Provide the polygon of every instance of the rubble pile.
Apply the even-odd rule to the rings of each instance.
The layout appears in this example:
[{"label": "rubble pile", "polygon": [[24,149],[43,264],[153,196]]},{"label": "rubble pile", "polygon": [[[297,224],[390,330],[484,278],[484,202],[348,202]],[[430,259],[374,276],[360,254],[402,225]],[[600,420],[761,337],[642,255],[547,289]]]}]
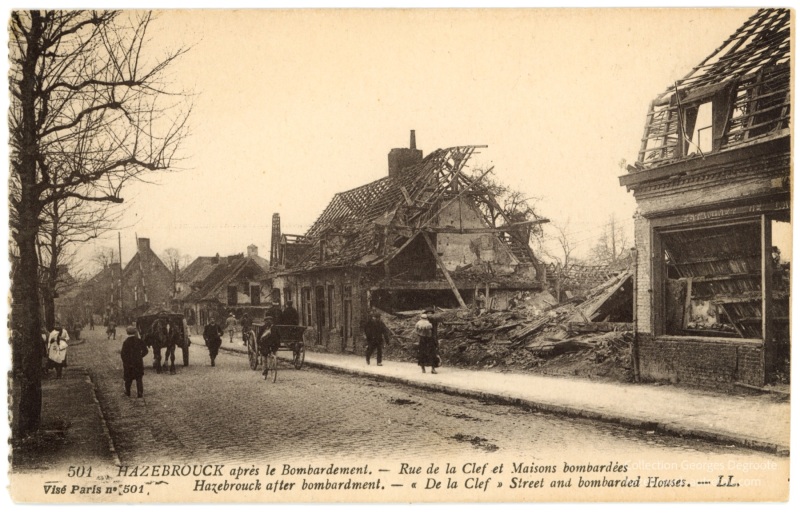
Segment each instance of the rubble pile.
[{"label": "rubble pile", "polygon": [[[614,297],[624,293],[624,284],[630,275],[620,275],[589,292],[585,298],[576,298],[560,304],[547,292],[535,294],[522,293],[510,300],[506,309],[499,311],[468,309],[438,309],[432,318],[435,322],[440,346],[440,355],[445,366],[506,370],[523,370],[551,374],[563,374],[605,378],[626,381],[630,380],[630,350],[632,339],[632,325],[628,322],[613,322],[622,317],[604,309],[604,305],[620,303]],[[384,313],[383,320],[394,335],[392,343],[385,350],[387,358],[404,361],[415,361],[417,351],[417,338],[414,333],[414,326],[423,310],[391,313]]]}]

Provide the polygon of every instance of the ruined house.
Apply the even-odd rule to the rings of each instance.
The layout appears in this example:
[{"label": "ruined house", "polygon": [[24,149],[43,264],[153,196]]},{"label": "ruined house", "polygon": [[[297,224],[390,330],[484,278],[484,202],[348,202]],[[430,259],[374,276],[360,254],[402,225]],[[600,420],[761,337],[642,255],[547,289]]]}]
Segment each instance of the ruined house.
[{"label": "ruined house", "polygon": [[619,182],[634,194],[638,207],[635,225],[636,248],[636,336],[634,352],[641,378],[715,386],[739,383],[760,386],[788,372],[789,340],[789,277],[790,221],[790,99],[790,11],[786,9],[761,9],[705,60],[651,101],[637,162]]},{"label": "ruined house", "polygon": [[412,130],[410,147],[392,149],[388,156],[388,175],[365,185],[336,194],[305,235],[281,234],[279,216],[274,219],[271,258],[274,270],[273,295],[282,302],[292,298],[304,325],[309,326],[308,341],[328,351],[359,351],[363,342],[362,326],[370,306],[387,311],[407,311],[435,305],[439,307],[462,307],[473,302],[477,295],[497,296],[527,290],[540,290],[544,281],[544,271],[528,245],[531,228],[547,220],[539,218],[521,220],[506,213],[482,179],[492,170],[466,172],[470,158],[479,147],[465,146],[437,150],[423,158],[422,150],[417,150]]}]

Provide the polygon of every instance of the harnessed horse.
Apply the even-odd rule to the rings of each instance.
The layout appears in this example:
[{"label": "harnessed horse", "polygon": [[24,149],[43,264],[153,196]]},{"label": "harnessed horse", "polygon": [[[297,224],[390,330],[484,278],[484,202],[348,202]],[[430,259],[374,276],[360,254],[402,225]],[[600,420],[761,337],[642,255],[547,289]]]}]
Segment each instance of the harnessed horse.
[{"label": "harnessed horse", "polygon": [[[179,329],[166,318],[158,318],[151,324],[147,343],[152,347],[154,356],[153,366],[159,374],[166,369],[167,358],[170,360],[169,370],[170,374],[175,374],[175,349],[180,340],[181,334]],[[161,348],[166,348],[163,364],[161,358]]]}]

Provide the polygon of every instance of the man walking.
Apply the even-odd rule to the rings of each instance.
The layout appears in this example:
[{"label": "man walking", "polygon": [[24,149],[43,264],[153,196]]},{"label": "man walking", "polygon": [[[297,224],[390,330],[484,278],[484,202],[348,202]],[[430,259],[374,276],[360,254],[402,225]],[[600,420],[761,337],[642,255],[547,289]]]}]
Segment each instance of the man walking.
[{"label": "man walking", "polygon": [[248,312],[245,312],[242,316],[240,323],[241,325],[243,345],[247,346],[246,341],[247,332],[249,333],[252,325],[252,321]]},{"label": "man walking", "polygon": [[382,367],[382,346],[384,342],[389,343],[391,333],[382,320],[378,312],[373,311],[369,320],[365,323],[364,330],[367,342],[366,357],[366,362],[368,366],[373,352],[377,351],[377,365]]},{"label": "man walking", "polygon": [[236,318],[232,311],[226,320],[226,328],[229,334],[229,339],[230,343],[233,343],[233,336],[235,331],[236,325]]},{"label": "man walking", "polygon": [[130,397],[131,384],[135,379],[137,388],[137,398],[143,398],[143,378],[144,370],[143,358],[148,354],[149,350],[138,334],[135,326],[127,326],[126,331],[128,336],[123,343],[122,348],[120,353],[123,364],[123,373],[125,389],[125,394]]},{"label": "man walking", "polygon": [[215,367],[215,359],[219,351],[222,341],[223,332],[220,326],[217,325],[214,317],[212,317],[208,325],[205,327],[203,335],[204,340],[208,348],[211,361],[211,366]]}]

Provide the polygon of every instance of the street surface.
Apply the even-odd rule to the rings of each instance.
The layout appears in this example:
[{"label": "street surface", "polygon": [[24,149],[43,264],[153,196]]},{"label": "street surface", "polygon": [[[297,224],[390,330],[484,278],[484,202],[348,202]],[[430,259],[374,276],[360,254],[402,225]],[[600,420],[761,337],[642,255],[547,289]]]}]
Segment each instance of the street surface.
[{"label": "street surface", "polygon": [[180,349],[176,350],[177,375],[156,374],[152,367],[152,353],[145,358],[144,400],[124,396],[119,352],[124,336],[108,342],[99,329],[83,332],[87,342],[71,348],[70,362],[89,369],[120,460],[126,465],[166,462],[220,461],[242,463],[278,458],[299,460],[305,457],[365,459],[393,458],[430,459],[444,456],[522,458],[526,461],[556,456],[563,451],[588,456],[633,454],[645,460],[713,457],[724,461],[729,456],[780,460],[773,455],[627,429],[613,425],[531,412],[518,407],[496,404],[305,367],[298,371],[282,361],[276,383],[264,382],[259,371],[250,371],[245,355],[222,351],[211,368],[206,347],[194,343],[190,350],[190,367],[182,367]]}]

